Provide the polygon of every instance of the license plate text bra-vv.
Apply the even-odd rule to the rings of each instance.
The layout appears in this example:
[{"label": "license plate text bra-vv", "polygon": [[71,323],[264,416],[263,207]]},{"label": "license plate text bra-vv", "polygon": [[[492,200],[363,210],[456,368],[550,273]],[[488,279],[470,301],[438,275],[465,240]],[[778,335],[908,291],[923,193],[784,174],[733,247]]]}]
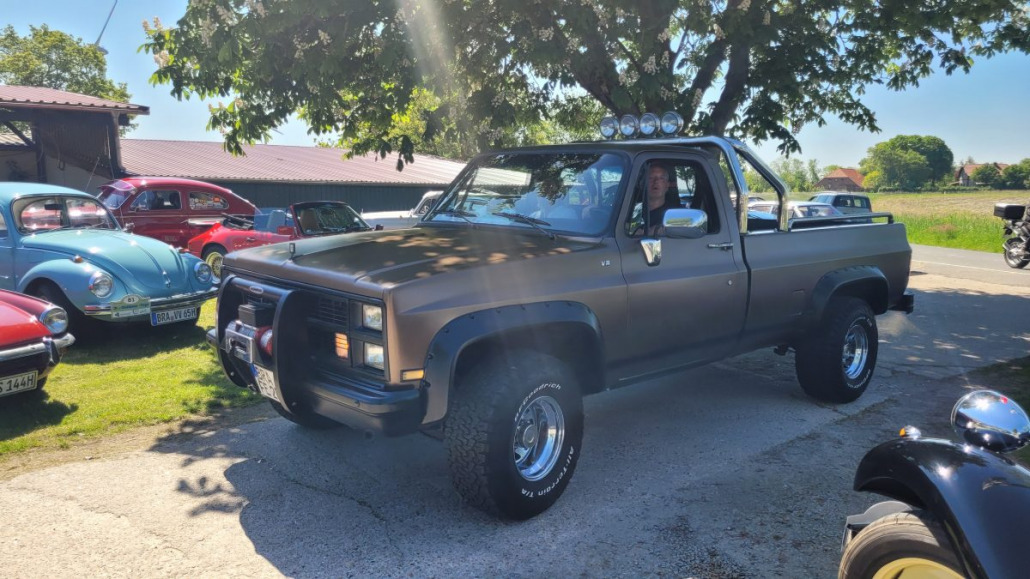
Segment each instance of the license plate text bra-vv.
[{"label": "license plate text bra-vv", "polygon": [[179,309],[151,312],[151,324],[154,326],[196,319],[199,313],[199,307],[189,307]]}]

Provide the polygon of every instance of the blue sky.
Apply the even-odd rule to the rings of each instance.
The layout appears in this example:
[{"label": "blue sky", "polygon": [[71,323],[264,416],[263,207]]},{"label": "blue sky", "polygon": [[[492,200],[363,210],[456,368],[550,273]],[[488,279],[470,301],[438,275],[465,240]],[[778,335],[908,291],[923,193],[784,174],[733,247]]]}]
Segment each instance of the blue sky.
[{"label": "blue sky", "polygon": [[[923,80],[919,88],[900,93],[872,87],[863,100],[876,112],[882,132],[871,134],[831,119],[825,127],[808,126],[799,133],[803,159],[815,159],[822,165],[856,166],[870,146],[900,134],[934,135],[943,139],[953,151],[957,162],[971,156],[977,161],[1015,162],[1030,157],[1030,55],[1008,54],[976,62],[971,73],[946,76],[942,73]],[[185,11],[186,0],[120,0],[100,43],[108,52],[109,78],[127,83],[134,103],[150,107],[151,116],[138,118],[139,128],[131,133],[132,138],[188,140],[219,140],[219,134],[205,130],[208,116],[206,103],[198,100],[176,101],[165,86],[151,86],[148,79],[156,67],[151,56],[136,51],[144,39],[141,22],[157,16],[167,24],[174,24]],[[30,25],[45,24],[91,42],[96,40],[114,0],[50,0],[44,1],[0,0],[0,11],[5,17],[0,25],[11,24],[24,35]],[[295,121],[280,129],[271,142],[276,144],[305,145],[314,143],[302,122]],[[776,159],[775,143],[752,143],[760,154],[769,161]]]}]

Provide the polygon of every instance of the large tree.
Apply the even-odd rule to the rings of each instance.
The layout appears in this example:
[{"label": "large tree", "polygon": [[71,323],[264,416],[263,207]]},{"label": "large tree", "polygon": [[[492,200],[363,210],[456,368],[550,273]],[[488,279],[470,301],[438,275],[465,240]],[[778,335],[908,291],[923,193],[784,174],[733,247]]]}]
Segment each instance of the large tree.
[{"label": "large tree", "polygon": [[926,159],[930,172],[930,181],[934,184],[943,179],[948,178],[953,172],[954,156],[952,152],[942,139],[933,136],[901,135],[886,141],[891,145],[904,150],[913,151],[921,155]]},{"label": "large tree", "polygon": [[976,57],[1030,46],[1030,21],[1024,0],[491,0],[192,0],[175,27],[149,26],[146,48],[160,64],[152,80],[170,84],[173,96],[226,97],[226,105],[213,108],[210,127],[224,131],[228,149],[238,152],[242,143],[264,139],[294,111],[301,111],[315,134],[337,134],[358,152],[399,150],[407,157],[413,144],[410,136],[391,137],[391,132],[421,88],[445,99],[457,94],[462,113],[477,121],[487,144],[502,143],[506,128],[537,121],[571,90],[590,96],[613,114],[677,110],[687,119],[689,132],[735,135],[758,140],[776,139],[785,154],[801,150],[794,136],[806,123],[822,124],[831,115],[864,129],[877,130],[875,113],[860,100],[868,86],[881,84],[900,91],[940,68],[947,73],[968,70]]},{"label": "large tree", "polygon": [[117,83],[107,78],[106,58],[96,45],[84,43],[82,39],[73,37],[61,31],[52,30],[45,25],[38,27],[30,26],[28,35],[21,37],[13,27],[9,25],[0,32],[0,83],[14,85],[38,86],[79,93],[120,102],[128,102],[130,96],[125,83]]},{"label": "large tree", "polygon": [[888,141],[879,143],[868,149],[867,157],[860,162],[860,168],[865,175],[864,186],[870,189],[884,189],[917,190],[929,180],[932,170],[925,156],[904,146],[894,138]]}]

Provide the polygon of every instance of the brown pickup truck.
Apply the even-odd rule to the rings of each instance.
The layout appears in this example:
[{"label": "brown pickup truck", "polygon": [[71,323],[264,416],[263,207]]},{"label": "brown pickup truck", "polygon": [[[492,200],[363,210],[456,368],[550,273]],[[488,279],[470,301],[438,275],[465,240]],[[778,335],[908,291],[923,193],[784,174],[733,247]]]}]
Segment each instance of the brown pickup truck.
[{"label": "brown pickup truck", "polygon": [[291,242],[236,252],[225,257],[216,328],[207,334],[232,382],[263,394],[281,415],[305,427],[347,426],[392,435],[426,431],[444,438],[455,485],[468,502],[491,513],[520,520],[543,512],[562,494],[576,466],[583,438],[582,396],[638,382],[763,347],[795,352],[797,376],[804,392],[821,401],[841,404],[858,398],[870,384],[877,357],[877,315],[893,309],[912,312],[913,296],[906,292],[911,254],[904,226],[887,214],[873,214],[869,224],[831,218],[792,219],[747,211],[748,194],[742,163],[764,176],[784,200],[784,184],[742,143],[722,137],[606,141],[503,151],[475,157],[417,227]]}]

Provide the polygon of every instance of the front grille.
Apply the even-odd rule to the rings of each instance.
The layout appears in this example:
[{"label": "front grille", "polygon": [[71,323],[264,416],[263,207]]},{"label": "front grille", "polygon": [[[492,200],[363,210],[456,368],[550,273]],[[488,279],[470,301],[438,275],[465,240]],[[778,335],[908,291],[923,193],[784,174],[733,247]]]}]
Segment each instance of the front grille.
[{"label": "front grille", "polygon": [[347,300],[323,296],[319,296],[317,308],[315,316],[318,320],[344,328],[348,328],[348,316],[349,304]]}]

